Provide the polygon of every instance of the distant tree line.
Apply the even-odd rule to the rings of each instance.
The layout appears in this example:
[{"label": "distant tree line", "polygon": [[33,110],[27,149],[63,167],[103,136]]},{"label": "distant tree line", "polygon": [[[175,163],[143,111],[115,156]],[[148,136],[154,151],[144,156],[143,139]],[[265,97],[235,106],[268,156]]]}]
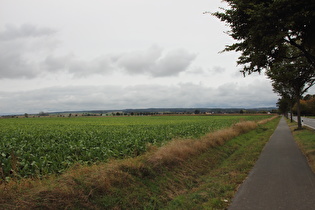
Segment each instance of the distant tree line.
[{"label": "distant tree line", "polygon": [[[307,94],[306,96],[301,99],[300,100],[300,114],[304,116],[315,116],[315,95],[313,95]],[[297,115],[297,108],[298,110],[297,103],[296,104],[294,100],[292,102],[290,99],[284,98],[280,98],[277,103],[279,109],[279,113],[283,114],[292,119],[292,115]],[[290,116],[287,115],[290,113]]]},{"label": "distant tree line", "polygon": [[[301,115],[311,116],[315,116],[315,95],[309,95],[309,94],[304,97],[304,98],[300,100],[300,109]],[[296,113],[297,111],[297,109],[296,104],[293,108],[293,113]]]}]

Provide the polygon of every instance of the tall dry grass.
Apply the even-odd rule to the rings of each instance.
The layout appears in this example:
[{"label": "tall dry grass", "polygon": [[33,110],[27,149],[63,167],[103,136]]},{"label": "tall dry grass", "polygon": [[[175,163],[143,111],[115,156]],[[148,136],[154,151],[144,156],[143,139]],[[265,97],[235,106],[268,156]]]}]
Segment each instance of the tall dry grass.
[{"label": "tall dry grass", "polygon": [[271,117],[257,122],[258,125],[264,124],[274,119],[279,117],[280,116],[276,115]]},{"label": "tall dry grass", "polygon": [[170,142],[164,146],[159,148],[148,156],[147,161],[150,164],[154,166],[161,165],[165,166],[169,166],[176,165],[184,161],[190,157],[201,153],[209,149],[217,146],[222,145],[227,141],[239,135],[247,132],[257,127],[257,123],[250,121],[246,121],[244,122],[240,122],[236,124],[231,127],[208,134],[199,139],[176,139]]}]

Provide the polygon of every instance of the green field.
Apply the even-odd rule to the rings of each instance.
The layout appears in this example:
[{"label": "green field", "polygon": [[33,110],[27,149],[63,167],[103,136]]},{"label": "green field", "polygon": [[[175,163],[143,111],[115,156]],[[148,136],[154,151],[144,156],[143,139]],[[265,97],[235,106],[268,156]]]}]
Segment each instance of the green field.
[{"label": "green field", "polygon": [[197,138],[207,133],[227,127],[241,120],[260,120],[271,116],[226,116],[174,116],[130,117],[102,117],[54,118],[28,118],[0,119],[0,177],[8,179],[11,177],[38,177],[50,174],[60,173],[75,163],[87,164],[91,164],[107,160],[111,158],[122,158],[136,156],[145,152],[148,145],[151,144],[159,146],[174,138]]}]

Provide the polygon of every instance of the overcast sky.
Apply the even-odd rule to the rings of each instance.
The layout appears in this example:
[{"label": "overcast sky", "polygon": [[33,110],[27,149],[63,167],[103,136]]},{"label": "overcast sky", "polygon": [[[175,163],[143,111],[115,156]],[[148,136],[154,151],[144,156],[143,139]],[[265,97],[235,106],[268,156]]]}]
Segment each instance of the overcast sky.
[{"label": "overcast sky", "polygon": [[32,113],[58,111],[107,109],[181,107],[185,108],[216,107],[257,107],[276,106],[277,96],[272,90],[270,82],[263,75],[253,74],[244,78],[239,71],[241,67],[236,65],[238,54],[233,52],[218,53],[234,41],[224,33],[228,28],[216,18],[203,12],[214,12],[225,5],[219,0],[109,0],[0,0],[0,114],[19,113]]}]

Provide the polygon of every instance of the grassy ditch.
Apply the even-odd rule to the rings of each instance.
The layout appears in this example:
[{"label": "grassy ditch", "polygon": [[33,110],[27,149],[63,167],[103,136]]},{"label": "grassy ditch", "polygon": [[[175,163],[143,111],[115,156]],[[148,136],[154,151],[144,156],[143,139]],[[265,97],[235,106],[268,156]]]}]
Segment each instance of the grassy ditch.
[{"label": "grassy ditch", "polygon": [[304,153],[309,163],[309,164],[315,174],[315,131],[312,129],[305,127],[304,126],[302,130],[297,130],[297,123],[293,122],[292,123],[288,121],[288,123],[290,127],[293,134],[294,138],[302,152]]},{"label": "grassy ditch", "polygon": [[36,208],[53,209],[61,209],[65,208],[72,209],[162,209],[197,209],[201,208],[212,209],[223,209],[228,206],[237,188],[244,180],[257,159],[262,149],[279,122],[279,118],[265,124],[249,122],[242,122],[227,129],[215,132],[198,139],[177,139],[160,148],[153,147],[145,154],[139,157],[122,160],[113,160],[108,163],[89,166],[77,165],[60,176],[39,180],[25,180],[13,181],[4,185],[0,185],[0,209],[32,209]]}]

